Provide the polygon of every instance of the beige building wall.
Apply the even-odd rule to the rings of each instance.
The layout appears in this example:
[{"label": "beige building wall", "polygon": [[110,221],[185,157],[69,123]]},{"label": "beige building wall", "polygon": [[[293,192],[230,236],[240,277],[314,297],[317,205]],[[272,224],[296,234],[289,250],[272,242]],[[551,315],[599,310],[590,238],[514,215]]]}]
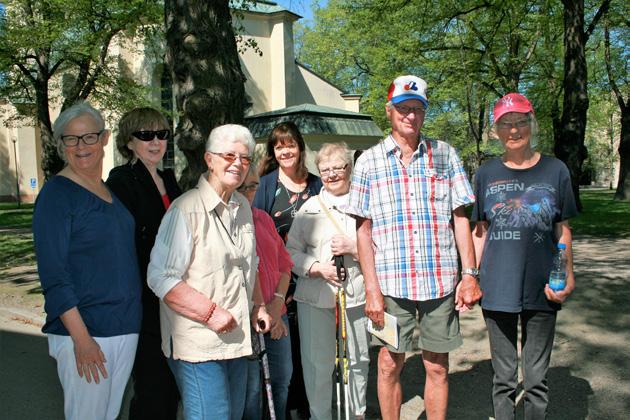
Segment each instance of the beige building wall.
[{"label": "beige building wall", "polygon": [[[0,123],[0,201],[16,201],[19,187],[20,202],[33,202],[39,192],[44,179],[39,163],[41,152],[41,145],[39,139],[38,130],[25,122],[16,122],[9,127]],[[11,105],[4,103],[0,103],[0,114],[4,118],[12,116],[15,111]],[[17,170],[17,179],[16,183],[16,168]]]}]

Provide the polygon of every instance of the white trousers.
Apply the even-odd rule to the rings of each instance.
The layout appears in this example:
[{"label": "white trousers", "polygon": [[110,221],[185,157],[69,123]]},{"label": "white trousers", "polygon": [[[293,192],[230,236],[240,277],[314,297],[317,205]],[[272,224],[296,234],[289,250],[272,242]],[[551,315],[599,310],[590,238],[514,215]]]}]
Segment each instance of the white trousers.
[{"label": "white trousers", "polygon": [[[298,323],[300,340],[302,364],[306,393],[308,398],[312,420],[327,419],[332,419],[333,374],[335,362],[335,347],[336,343],[335,330],[335,309],[317,308],[305,303],[298,302]],[[349,360],[350,416],[364,415],[366,410],[366,395],[369,367],[369,334],[367,330],[367,318],[364,312],[364,305],[346,309],[347,347],[347,356]]]},{"label": "white trousers", "polygon": [[100,420],[113,420],[117,418],[122,402],[125,389],[133,366],[138,339],[138,334],[132,334],[109,337],[94,337],[105,356],[105,367],[109,377],[103,378],[99,371],[100,384],[96,384],[93,379],[91,383],[86,382],[85,376],[81,378],[77,371],[73,342],[70,336],[48,334],[49,354],[56,360],[58,374],[64,393],[64,412],[66,420],[83,420],[87,419]]}]

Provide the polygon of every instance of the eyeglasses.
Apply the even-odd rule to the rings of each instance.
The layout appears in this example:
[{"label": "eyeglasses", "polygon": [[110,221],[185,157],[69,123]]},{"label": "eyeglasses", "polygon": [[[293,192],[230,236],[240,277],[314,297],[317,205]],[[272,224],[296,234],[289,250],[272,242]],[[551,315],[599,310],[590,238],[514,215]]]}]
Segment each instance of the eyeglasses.
[{"label": "eyeglasses", "polygon": [[252,157],[247,155],[241,155],[236,153],[230,152],[220,153],[222,152],[209,152],[211,153],[219,156],[230,163],[234,163],[238,158],[240,160],[243,166],[248,166],[250,165],[252,161]]},{"label": "eyeglasses", "polygon": [[500,122],[497,124],[497,128],[503,130],[508,129],[512,129],[513,127],[520,128],[518,129],[528,127],[530,123],[530,119],[522,119],[517,121],[511,122],[506,121],[504,122]]},{"label": "eyeglasses", "polygon": [[329,177],[333,175],[338,175],[336,176],[343,174],[346,169],[348,166],[348,164],[346,164],[340,167],[332,167],[321,169],[319,171],[321,176],[325,176]]},{"label": "eyeglasses", "polygon": [[251,182],[253,183],[245,184],[241,185],[238,189],[239,192],[243,193],[257,190],[258,189],[259,183],[257,182]]},{"label": "eyeglasses", "polygon": [[162,130],[146,130],[133,132],[132,135],[139,140],[147,142],[152,141],[156,136],[160,140],[167,140],[170,134],[170,130],[166,129]]},{"label": "eyeglasses", "polygon": [[74,147],[78,145],[81,139],[85,145],[92,145],[98,142],[100,135],[105,131],[104,129],[98,132],[88,133],[80,136],[72,135],[65,135],[61,136],[61,140],[66,147]]},{"label": "eyeglasses", "polygon": [[411,107],[404,105],[394,105],[394,108],[400,113],[404,115],[407,115],[413,112],[415,114],[422,114],[426,111],[424,106],[415,107]]}]

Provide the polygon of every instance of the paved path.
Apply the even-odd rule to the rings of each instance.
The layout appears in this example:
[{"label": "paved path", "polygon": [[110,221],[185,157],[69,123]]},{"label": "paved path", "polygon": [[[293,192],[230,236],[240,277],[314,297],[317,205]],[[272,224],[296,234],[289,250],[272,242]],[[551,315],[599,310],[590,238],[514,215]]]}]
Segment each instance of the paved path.
[{"label": "paved path", "polygon": [[[571,300],[559,314],[556,338],[549,376],[550,394],[549,419],[626,419],[630,410],[630,257],[630,239],[616,240],[577,238],[575,248],[578,288]],[[31,266],[0,272],[0,419],[63,419],[62,393],[56,374],[54,361],[48,356],[46,339],[39,331],[43,317],[36,273]],[[490,419],[492,414],[490,395],[491,371],[487,338],[480,310],[476,309],[462,316],[462,328],[465,339],[465,345],[451,355],[449,419]],[[410,353],[403,374],[404,398],[402,420],[424,418],[422,397],[424,372],[419,354]],[[368,394],[368,418],[378,418],[375,383],[375,363],[372,363]],[[375,361],[376,348],[371,353]]]}]

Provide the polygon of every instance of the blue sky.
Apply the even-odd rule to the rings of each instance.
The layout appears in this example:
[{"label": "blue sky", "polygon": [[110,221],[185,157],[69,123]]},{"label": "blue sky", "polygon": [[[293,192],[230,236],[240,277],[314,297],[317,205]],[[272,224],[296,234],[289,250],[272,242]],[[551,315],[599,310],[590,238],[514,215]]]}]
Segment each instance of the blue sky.
[{"label": "blue sky", "polygon": [[[302,16],[303,16],[303,20],[311,20],[312,18],[311,4],[313,3],[313,0],[270,0],[279,4],[293,12]],[[327,4],[327,0],[316,0],[320,7]]]}]

